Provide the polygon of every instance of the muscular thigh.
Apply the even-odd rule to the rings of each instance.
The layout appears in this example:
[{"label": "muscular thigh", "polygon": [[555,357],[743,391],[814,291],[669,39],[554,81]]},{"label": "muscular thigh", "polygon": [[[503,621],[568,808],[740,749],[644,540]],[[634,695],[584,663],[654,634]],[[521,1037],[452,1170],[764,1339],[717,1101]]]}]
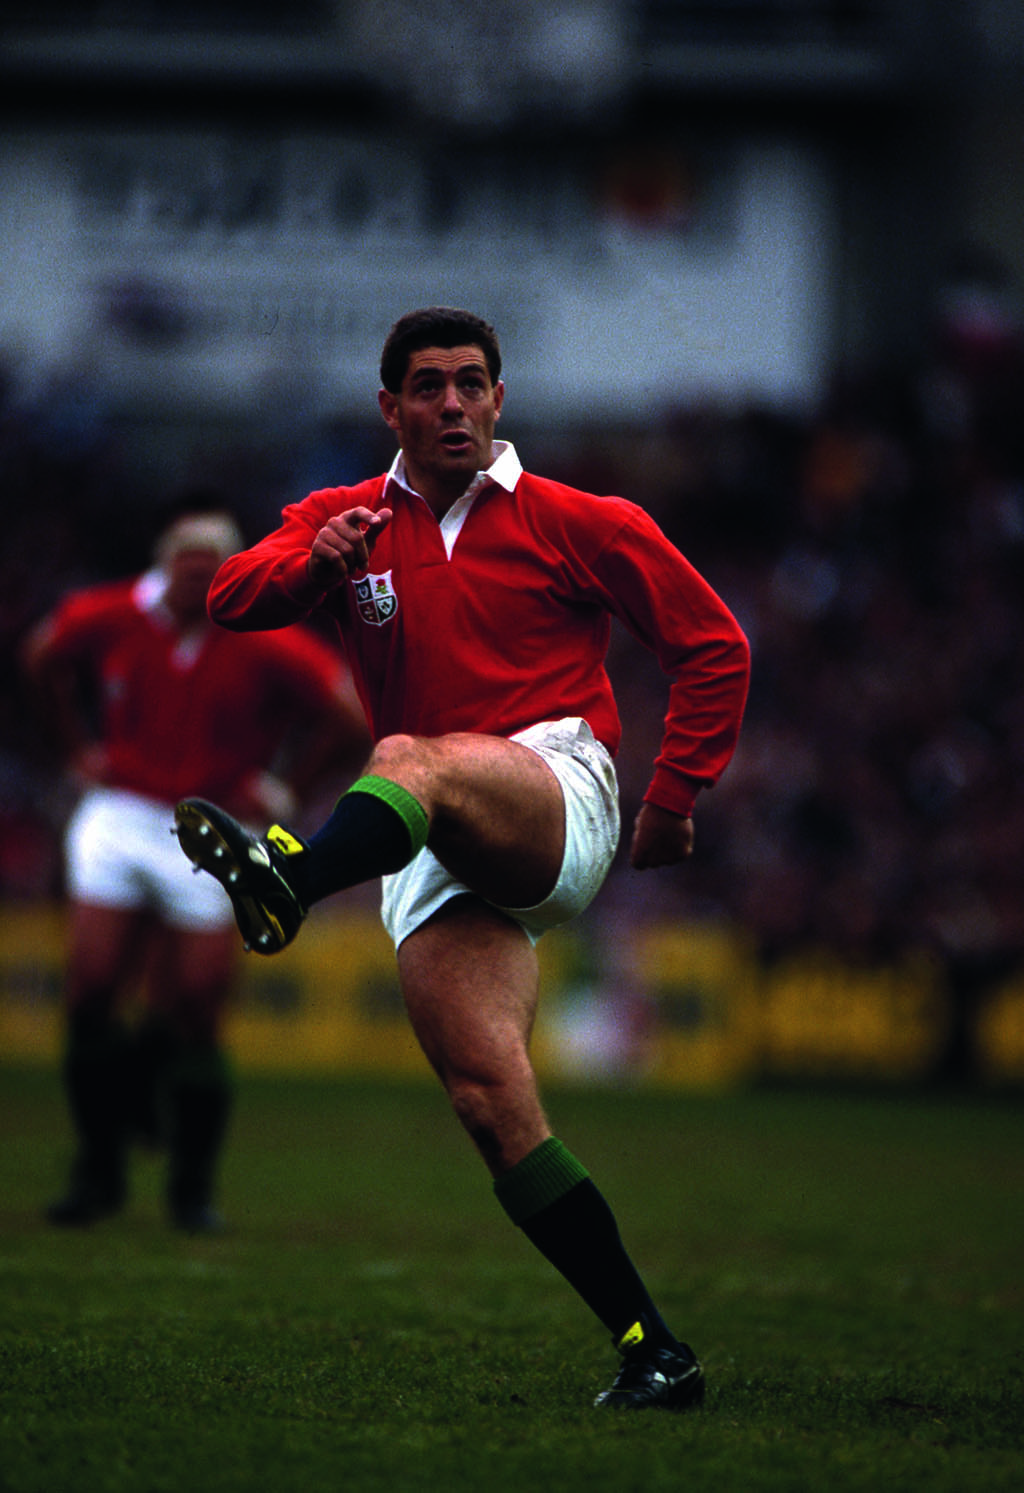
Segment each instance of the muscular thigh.
[{"label": "muscular thigh", "polygon": [[379,745],[371,769],[400,782],[423,803],[432,817],[428,845],[443,867],[486,900],[505,906],[531,906],[547,897],[557,881],[565,844],[564,802],[558,779],[538,754],[514,741],[473,733],[455,733],[435,739],[389,738]]}]

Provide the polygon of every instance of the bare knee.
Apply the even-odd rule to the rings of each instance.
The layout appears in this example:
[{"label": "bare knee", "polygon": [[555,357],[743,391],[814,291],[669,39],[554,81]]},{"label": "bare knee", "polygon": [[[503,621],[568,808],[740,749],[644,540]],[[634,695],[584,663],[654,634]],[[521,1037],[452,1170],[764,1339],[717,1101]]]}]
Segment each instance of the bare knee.
[{"label": "bare knee", "polygon": [[411,794],[432,819],[439,796],[443,794],[441,770],[442,758],[434,741],[409,735],[397,734],[383,738],[374,748],[365,769],[367,776],[378,776],[398,784]]},{"label": "bare knee", "polygon": [[525,1084],[500,1080],[488,1081],[463,1075],[449,1075],[445,1076],[445,1086],[454,1112],[493,1175],[497,1176],[511,1168],[545,1139],[549,1133],[532,1080]]},{"label": "bare knee", "polygon": [[404,770],[419,768],[423,761],[427,744],[423,739],[404,734],[394,734],[381,739],[373,748],[366,769],[368,773],[388,777],[397,775],[400,780]]},{"label": "bare knee", "polygon": [[445,1085],[453,1110],[463,1126],[474,1139],[479,1135],[493,1134],[496,1130],[497,1086],[463,1076],[453,1077],[449,1075],[445,1079]]}]

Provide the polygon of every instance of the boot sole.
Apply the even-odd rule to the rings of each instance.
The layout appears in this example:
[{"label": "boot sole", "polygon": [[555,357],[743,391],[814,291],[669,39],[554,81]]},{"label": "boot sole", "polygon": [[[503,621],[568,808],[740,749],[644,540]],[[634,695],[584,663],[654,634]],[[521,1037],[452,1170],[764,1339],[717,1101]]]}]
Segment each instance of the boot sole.
[{"label": "boot sole", "polygon": [[195,869],[207,872],[219,882],[229,897],[246,950],[268,955],[281,951],[295,935],[287,933],[281,921],[247,881],[252,874],[250,851],[257,843],[233,824],[223,822],[216,806],[189,801],[177,806],[175,813],[175,832],[182,849]]}]

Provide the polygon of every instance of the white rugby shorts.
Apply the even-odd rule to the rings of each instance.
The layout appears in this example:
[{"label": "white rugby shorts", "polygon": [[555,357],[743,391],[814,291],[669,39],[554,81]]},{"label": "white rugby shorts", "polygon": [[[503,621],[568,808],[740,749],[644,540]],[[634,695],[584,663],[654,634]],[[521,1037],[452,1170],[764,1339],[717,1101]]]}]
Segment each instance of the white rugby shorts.
[{"label": "white rugby shorts", "polygon": [[67,890],[76,901],[128,910],[151,910],[170,926],[189,931],[219,931],[234,925],[232,906],[219,883],[211,875],[194,875],[173,831],[174,814],[171,805],[125,790],[94,786],[83,795],[69,822],[65,838]]},{"label": "white rugby shorts", "polygon": [[[565,811],[565,852],[557,883],[546,900],[530,908],[497,908],[522,926],[534,945],[544,932],[575,917],[587,907],[605,880],[618,844],[620,825],[618,786],[612,758],[582,718],[574,717],[535,725],[510,738],[534,750],[553,770],[562,788]],[[396,948],[448,901],[471,890],[446,871],[429,849],[423,848],[405,869],[383,877],[382,919]]]}]

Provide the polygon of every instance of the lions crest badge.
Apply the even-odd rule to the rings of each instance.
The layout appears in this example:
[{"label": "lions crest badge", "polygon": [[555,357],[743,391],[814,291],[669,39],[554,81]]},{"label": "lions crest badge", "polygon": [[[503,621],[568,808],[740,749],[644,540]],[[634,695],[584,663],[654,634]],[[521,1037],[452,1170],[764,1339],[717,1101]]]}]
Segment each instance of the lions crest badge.
[{"label": "lions crest badge", "polygon": [[362,579],[353,581],[358,612],[362,619],[371,625],[382,626],[393,618],[397,611],[398,599],[393,588],[391,578],[393,571],[389,570],[380,574],[368,574]]}]

